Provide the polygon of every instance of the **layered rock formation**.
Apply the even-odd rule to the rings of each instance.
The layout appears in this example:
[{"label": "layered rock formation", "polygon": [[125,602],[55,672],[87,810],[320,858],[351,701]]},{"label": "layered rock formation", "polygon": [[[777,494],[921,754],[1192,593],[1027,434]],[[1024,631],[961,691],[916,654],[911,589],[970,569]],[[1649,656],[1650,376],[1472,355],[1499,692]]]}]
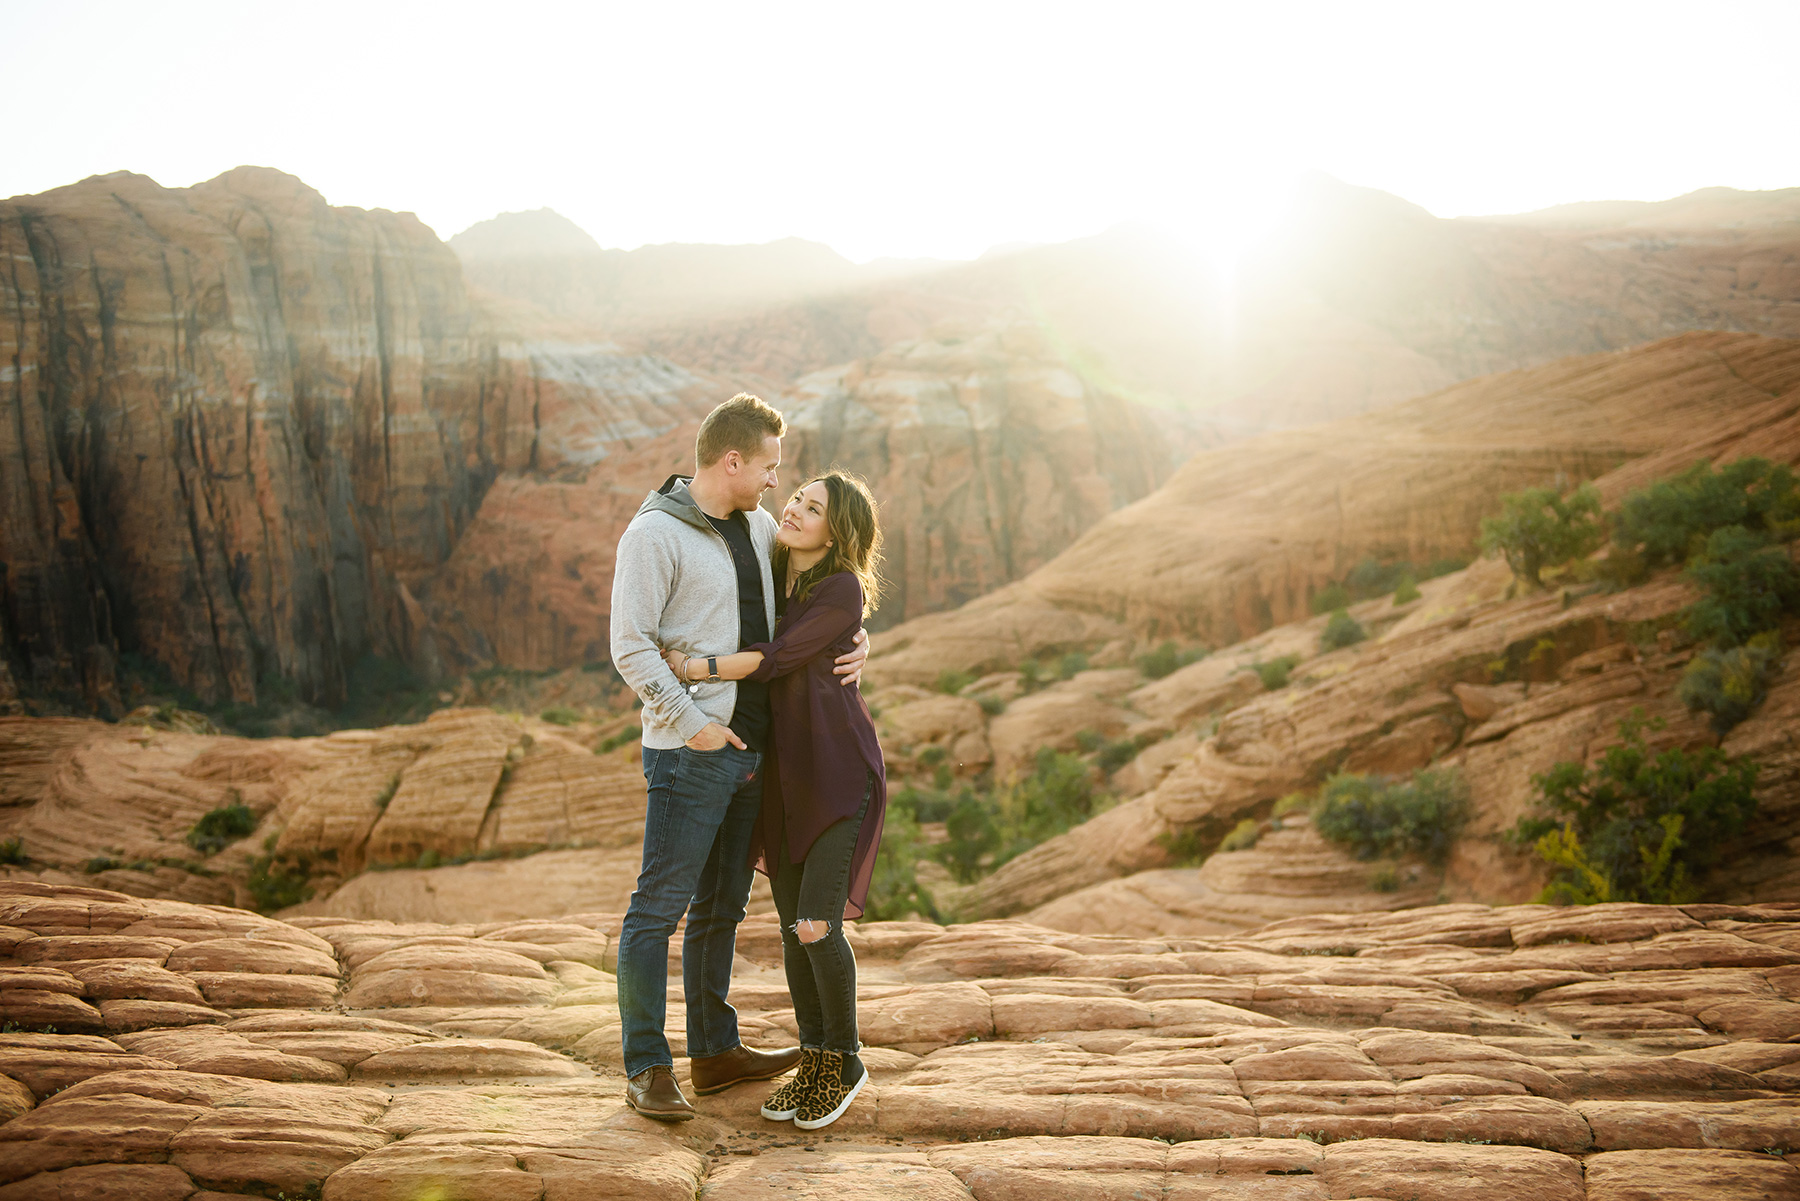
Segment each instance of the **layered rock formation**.
[{"label": "layered rock formation", "polygon": [[[645,792],[634,743],[600,755],[592,747],[598,728],[571,729],[478,710],[443,710],[422,724],[296,740],[220,738],[92,721],[0,718],[0,833],[19,839],[26,866],[1,869],[17,879],[93,883],[139,895],[242,905],[282,897],[279,891],[256,896],[246,885],[257,872],[287,880],[289,905],[305,891],[324,900],[347,878],[359,877],[356,896],[417,893],[416,873],[378,870],[481,859],[440,879],[455,903],[535,917],[586,905],[621,906],[636,876]],[[188,837],[203,815],[239,804],[249,810],[256,829],[220,849],[196,852]],[[504,860],[543,851],[558,856],[486,892],[453,885],[457,872],[475,877],[501,870]]]},{"label": "layered rock formation", "polygon": [[1035,326],[1020,325],[970,338],[900,344],[874,357],[807,376],[782,399],[794,431],[783,447],[798,482],[840,463],[865,475],[879,500],[886,539],[883,577],[889,588],[877,626],[958,606],[1042,566],[1102,517],[1156,489],[1201,436],[1093,385],[1065,363]]},{"label": "layered rock formation", "polygon": [[332,208],[299,181],[275,171],[244,167],[183,191],[123,172],[0,205],[0,363],[8,417],[0,441],[5,521],[0,523],[0,635],[17,683],[41,692],[80,691],[93,706],[108,707],[121,648],[154,657],[203,699],[255,701],[260,676],[284,676],[328,704],[344,698],[346,666],[368,652],[403,659],[415,634],[407,583],[446,558],[497,473],[522,462],[531,419],[485,383],[477,320],[453,255],[411,215]]},{"label": "layered rock formation", "polygon": [[[1795,1031],[1800,1031],[1796,910],[1778,906],[1437,907],[1392,915],[1299,919],[1233,939],[1073,936],[1004,921],[946,930],[926,923],[863,923],[847,931],[858,956],[862,1037],[872,1081],[838,1124],[810,1135],[756,1114],[769,1085],[744,1085],[699,1101],[700,1119],[671,1128],[625,1111],[612,961],[618,914],[582,913],[558,921],[451,926],[307,919],[295,924],[94,890],[0,885],[7,957],[0,965],[0,1188],[15,1197],[318,1195],[329,1201],[435,1196],[534,1201],[580,1196],[686,1199],[906,1196],[984,1201],[1138,1195],[1576,1201],[1704,1195],[1733,1201],[1800,1194]],[[747,1041],[790,1045],[794,1034],[772,917],[743,926],[731,990]],[[681,1057],[683,1012],[671,1004],[670,1035]]]}]

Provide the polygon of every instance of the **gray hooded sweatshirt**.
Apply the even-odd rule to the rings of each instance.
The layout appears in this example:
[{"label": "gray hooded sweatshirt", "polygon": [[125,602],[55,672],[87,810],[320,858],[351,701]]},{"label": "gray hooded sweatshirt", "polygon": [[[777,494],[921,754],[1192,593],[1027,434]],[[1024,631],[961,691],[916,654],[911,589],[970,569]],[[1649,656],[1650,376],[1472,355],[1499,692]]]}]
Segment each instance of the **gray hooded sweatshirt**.
[{"label": "gray hooded sweatshirt", "polygon": [[[680,746],[711,722],[728,725],[736,708],[736,682],[700,683],[692,691],[677,680],[660,655],[662,646],[692,653],[725,654],[738,650],[741,636],[736,571],[728,544],[690,496],[687,477],[673,476],[647,497],[621,537],[616,557],[611,600],[610,635],[613,666],[643,702],[642,743],[645,748],[670,749]],[[774,588],[769,557],[778,528],[775,519],[760,507],[744,513],[761,568],[768,629],[775,629]]]}]

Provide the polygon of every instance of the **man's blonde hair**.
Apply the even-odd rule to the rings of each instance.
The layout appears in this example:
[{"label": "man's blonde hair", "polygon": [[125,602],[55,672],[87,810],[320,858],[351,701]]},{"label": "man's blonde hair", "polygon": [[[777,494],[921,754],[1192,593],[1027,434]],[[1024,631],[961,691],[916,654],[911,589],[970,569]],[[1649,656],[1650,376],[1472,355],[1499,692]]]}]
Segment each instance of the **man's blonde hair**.
[{"label": "man's blonde hair", "polygon": [[710,412],[700,425],[696,441],[696,462],[699,467],[709,467],[734,449],[747,458],[760,451],[766,437],[784,437],[788,427],[781,413],[753,394],[739,393]]}]

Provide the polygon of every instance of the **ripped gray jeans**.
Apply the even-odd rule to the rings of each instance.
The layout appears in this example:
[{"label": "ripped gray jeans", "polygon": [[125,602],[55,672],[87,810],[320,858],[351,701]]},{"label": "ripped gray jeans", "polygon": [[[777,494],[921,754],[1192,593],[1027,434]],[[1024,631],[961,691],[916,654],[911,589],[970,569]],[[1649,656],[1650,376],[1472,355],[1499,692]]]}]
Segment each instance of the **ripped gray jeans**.
[{"label": "ripped gray jeans", "polygon": [[[782,930],[784,967],[802,1046],[855,1055],[860,1049],[856,1013],[856,971],[853,953],[843,933],[842,918],[847,898],[853,855],[872,794],[875,779],[871,774],[862,804],[854,818],[843,819],[828,827],[815,841],[800,865],[781,862],[770,882]],[[810,940],[802,938],[796,927],[802,924]],[[821,938],[819,927],[829,927]]]}]

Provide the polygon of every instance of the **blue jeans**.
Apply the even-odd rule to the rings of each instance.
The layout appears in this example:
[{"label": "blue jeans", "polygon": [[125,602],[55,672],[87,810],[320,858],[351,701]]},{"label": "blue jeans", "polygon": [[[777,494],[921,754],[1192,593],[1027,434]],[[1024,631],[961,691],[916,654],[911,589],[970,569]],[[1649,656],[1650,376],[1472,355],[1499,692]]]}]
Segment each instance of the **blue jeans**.
[{"label": "blue jeans", "polygon": [[648,797],[641,871],[621,929],[617,960],[617,983],[626,1073],[633,1076],[655,1065],[672,1066],[672,1051],[665,1036],[668,941],[686,910],[683,962],[688,1054],[692,1059],[721,1054],[740,1045],[735,1009],[727,1002],[738,925],[745,917],[753,870],[748,861],[749,844],[762,805],[761,755],[728,745],[720,751],[698,752],[687,748],[642,750]]}]

